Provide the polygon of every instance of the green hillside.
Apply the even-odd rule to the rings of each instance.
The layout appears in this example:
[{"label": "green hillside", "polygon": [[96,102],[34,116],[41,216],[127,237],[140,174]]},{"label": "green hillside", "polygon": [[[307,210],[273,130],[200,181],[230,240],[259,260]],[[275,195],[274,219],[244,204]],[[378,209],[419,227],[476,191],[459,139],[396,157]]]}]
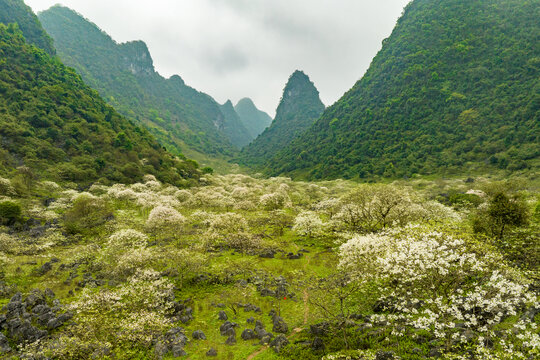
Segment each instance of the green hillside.
[{"label": "green hillside", "polygon": [[54,38],[57,51],[63,62],[75,68],[89,85],[98,90],[105,100],[125,116],[148,127],[160,142],[175,153],[183,153],[188,147],[191,155],[194,150],[205,155],[220,156],[230,156],[236,151],[225,134],[218,130],[224,119],[218,104],[209,96],[190,87],[178,76],[165,79],[155,71],[151,56],[145,43],[141,41],[136,41],[119,44],[95,25],[70,9],[59,6],[54,6],[48,10],[40,13],[39,17],[48,33]]},{"label": "green hillside", "polygon": [[244,125],[239,116],[236,112],[230,100],[222,105],[220,105],[220,109],[224,117],[224,120],[220,127],[220,129],[230,140],[232,144],[239,148],[241,148],[249,143],[252,139],[250,134]]},{"label": "green hillside", "polygon": [[258,109],[250,98],[243,98],[236,104],[234,108],[240,119],[250,134],[251,140],[254,139],[264,131],[272,122],[272,118],[265,112]]},{"label": "green hillside", "polygon": [[0,23],[7,24],[13,22],[13,19],[17,19],[18,25],[28,42],[44,50],[51,55],[55,55],[55,50],[52,38],[46,33],[37,17],[27,5],[21,0],[0,0]]},{"label": "green hillside", "polygon": [[399,177],[417,174],[457,174],[472,171],[487,171],[502,169],[512,172],[533,168],[538,170],[540,150],[540,0],[415,0],[408,5],[390,37],[383,41],[383,46],[363,78],[335,104],[329,108],[311,129],[281,153],[268,165],[271,173],[289,173],[312,178]]},{"label": "green hillside", "polygon": [[30,181],[32,177],[78,182],[81,186],[100,179],[104,182],[119,182],[130,183],[140,180],[145,173],[155,174],[163,181],[180,185],[188,185],[185,179],[197,177],[196,162],[177,160],[162,149],[148,132],[136,126],[121,116],[101,99],[97,92],[89,88],[75,72],[41,50],[26,43],[22,33],[14,23],[8,26],[0,25],[0,172],[4,174],[13,172],[16,167]]},{"label": "green hillside", "polygon": [[265,165],[268,160],[311,126],[321,114],[324,110],[324,105],[320,100],[318,91],[307,75],[300,71],[295,71],[290,77],[286,85],[279,105],[276,112],[276,117],[270,126],[250,144],[242,150],[239,160],[242,164],[257,168]]}]

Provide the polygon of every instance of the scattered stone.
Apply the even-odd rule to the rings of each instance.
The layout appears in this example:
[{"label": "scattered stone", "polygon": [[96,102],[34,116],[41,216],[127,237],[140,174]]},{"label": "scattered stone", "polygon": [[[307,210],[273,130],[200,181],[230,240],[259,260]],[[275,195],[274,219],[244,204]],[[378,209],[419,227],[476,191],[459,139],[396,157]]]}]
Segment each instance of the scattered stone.
[{"label": "scattered stone", "polygon": [[193,339],[200,340],[206,340],[206,336],[205,335],[201,330],[195,330],[192,335]]},{"label": "scattered stone", "polygon": [[223,310],[218,313],[218,320],[224,321],[228,320],[228,317],[226,313]]},{"label": "scattered stone", "polygon": [[323,322],[313,325],[310,326],[310,331],[312,335],[317,336],[324,336],[329,332],[330,328],[330,324],[327,322]]},{"label": "scattered stone", "polygon": [[396,357],[395,356],[394,352],[390,351],[384,352],[386,351],[378,351],[376,354],[376,360],[392,360]]},{"label": "scattered stone", "polygon": [[233,333],[232,335],[230,335],[227,339],[225,343],[227,344],[225,345],[232,345],[237,343],[236,337]]},{"label": "scattered stone", "polygon": [[267,345],[271,342],[272,338],[269,333],[266,335],[265,335],[262,337],[260,342],[258,343],[261,345]]},{"label": "scattered stone", "polygon": [[238,324],[228,321],[225,322],[225,323],[220,326],[220,332],[222,336],[226,336],[235,335],[235,331],[234,329],[237,325]]},{"label": "scattered stone", "polygon": [[252,317],[251,317],[246,320],[248,324],[251,324],[255,322],[255,319]]},{"label": "scattered stone", "polygon": [[217,351],[213,348],[211,348],[211,349],[207,351],[206,356],[211,357],[216,357],[217,355]]},{"label": "scattered stone", "polygon": [[282,318],[278,316],[275,316],[273,320],[273,331],[279,333],[283,333],[283,334],[288,332],[288,326]]},{"label": "scattered stone", "polygon": [[52,263],[50,262],[46,262],[39,268],[38,273],[41,275],[43,275],[52,270]]},{"label": "scattered stone", "polygon": [[241,337],[244,341],[255,339],[257,338],[257,336],[253,330],[250,329],[246,329],[242,332]]},{"label": "scattered stone", "polygon": [[274,258],[276,253],[274,250],[270,249],[266,249],[258,256],[261,258]]},{"label": "scattered stone", "polygon": [[284,336],[286,335],[280,334],[274,340],[270,342],[270,346],[278,353],[280,352],[283,347],[289,344],[289,340]]}]

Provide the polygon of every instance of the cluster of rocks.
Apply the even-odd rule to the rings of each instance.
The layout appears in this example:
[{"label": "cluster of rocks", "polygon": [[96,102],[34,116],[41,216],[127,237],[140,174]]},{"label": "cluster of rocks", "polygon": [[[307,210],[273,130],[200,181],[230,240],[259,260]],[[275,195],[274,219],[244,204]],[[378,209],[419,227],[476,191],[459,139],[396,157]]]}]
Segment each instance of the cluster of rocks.
[{"label": "cluster of rocks", "polygon": [[236,344],[237,340],[236,339],[236,332],[235,328],[239,325],[237,324],[229,321],[225,321],[220,327],[220,332],[221,336],[227,336],[226,345],[231,345]]},{"label": "cluster of rocks", "polygon": [[168,354],[172,354],[173,357],[177,357],[186,356],[187,354],[184,349],[188,341],[188,339],[185,334],[184,329],[180,327],[175,328],[171,329],[161,338],[156,342],[155,347],[155,354],[158,359],[162,359],[164,357]]},{"label": "cluster of rocks", "polygon": [[269,281],[266,279],[261,279],[258,277],[253,277],[249,280],[256,285],[257,290],[261,296],[273,297],[279,299],[284,298],[288,298],[290,299],[294,297],[294,294],[288,291],[289,285],[286,279],[280,276]]},{"label": "cluster of rocks", "polygon": [[175,301],[174,304],[172,320],[175,321],[179,321],[183,323],[184,324],[189,323],[192,319],[193,321],[193,309],[189,306],[188,305],[193,301],[190,299],[188,299],[184,301]]},{"label": "cluster of rocks", "polygon": [[[0,332],[0,351],[5,353],[12,351],[9,343],[21,344],[22,343],[32,343],[47,337],[54,330],[67,323],[74,315],[69,312],[64,312],[62,307],[58,299],[54,299],[55,295],[52,291],[48,289],[43,292],[41,290],[35,289],[23,299],[22,293],[18,293],[12,297],[9,303],[2,308],[2,314],[0,314],[0,330],[6,330],[7,337]],[[48,305],[52,302],[52,306]]]}]

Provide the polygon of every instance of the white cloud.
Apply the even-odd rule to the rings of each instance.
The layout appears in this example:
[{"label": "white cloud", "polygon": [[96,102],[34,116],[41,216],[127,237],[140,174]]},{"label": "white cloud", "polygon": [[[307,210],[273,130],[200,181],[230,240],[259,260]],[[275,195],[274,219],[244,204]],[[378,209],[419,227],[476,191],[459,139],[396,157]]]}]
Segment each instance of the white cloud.
[{"label": "white cloud", "polygon": [[[62,4],[77,11],[96,24],[119,42],[141,39],[147,43],[158,71],[165,76],[179,74],[189,85],[209,94],[222,104],[229,98],[234,102],[243,97],[251,97],[258,106],[273,115],[284,86],[290,74],[297,69],[304,70],[319,89],[323,103],[331,105],[362,76],[380,47],[383,39],[389,36],[399,15],[409,0],[155,0],[151,2],[139,0],[63,0]],[[36,11],[44,10],[58,2],[58,0],[25,0]]]}]

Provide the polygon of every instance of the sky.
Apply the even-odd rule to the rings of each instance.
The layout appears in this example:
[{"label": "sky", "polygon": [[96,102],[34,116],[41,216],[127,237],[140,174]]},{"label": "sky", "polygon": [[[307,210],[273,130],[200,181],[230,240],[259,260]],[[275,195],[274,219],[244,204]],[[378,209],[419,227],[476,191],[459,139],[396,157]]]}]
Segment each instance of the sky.
[{"label": "sky", "polygon": [[151,0],[24,0],[36,12],[44,10],[57,3],[70,7],[97,25],[118,42],[142,40],[148,45],[156,70],[166,78],[177,73],[189,85],[212,96],[221,104],[229,99],[235,103],[243,97],[250,97],[259,108],[273,116],[289,76],[296,70],[303,70],[315,84],[326,106],[333,104],[361,78],[381,46],[382,40],[388,37],[408,0]]}]

